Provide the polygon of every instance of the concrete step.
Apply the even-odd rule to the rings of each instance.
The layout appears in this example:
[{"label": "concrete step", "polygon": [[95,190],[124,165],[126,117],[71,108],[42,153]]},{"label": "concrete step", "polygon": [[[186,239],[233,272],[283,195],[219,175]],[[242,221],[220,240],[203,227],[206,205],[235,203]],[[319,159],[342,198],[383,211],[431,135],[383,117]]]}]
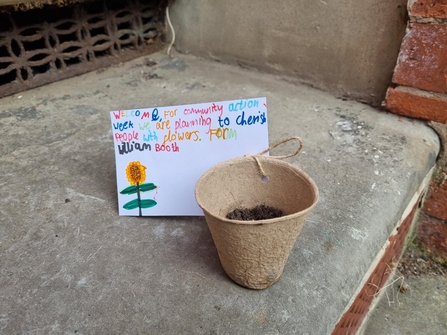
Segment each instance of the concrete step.
[{"label": "concrete step", "polygon": [[[147,57],[1,99],[0,116],[2,143],[0,150],[0,301],[0,332],[7,334],[90,333],[119,334],[306,334],[355,333],[376,293],[363,292],[365,287],[380,288],[380,281],[398,253],[439,150],[438,137],[424,123],[392,115],[359,103],[337,99],[326,93],[292,82],[288,79],[183,55],[171,59],[160,53],[150,56],[159,64],[149,67]],[[267,289],[256,291],[240,287],[228,278],[221,267],[210,233],[203,217],[118,217],[114,155],[108,111],[113,110],[227,100],[266,95],[268,101],[270,144],[295,135],[300,136],[305,142],[303,153],[287,160],[306,171],[320,187],[320,201],[299,236],[280,281]],[[287,144],[272,151],[273,155],[288,154],[291,148]]]}]

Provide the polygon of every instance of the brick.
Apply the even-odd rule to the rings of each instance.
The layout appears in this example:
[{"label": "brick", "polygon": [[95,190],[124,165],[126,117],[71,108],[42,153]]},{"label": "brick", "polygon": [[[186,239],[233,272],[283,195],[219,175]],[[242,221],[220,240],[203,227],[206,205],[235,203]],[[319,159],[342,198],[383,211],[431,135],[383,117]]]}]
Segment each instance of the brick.
[{"label": "brick", "polygon": [[416,233],[421,245],[422,245],[427,252],[436,258],[447,261],[447,223],[438,219],[425,215],[420,215],[418,227]]},{"label": "brick", "polygon": [[447,25],[437,24],[426,24],[414,23],[409,26],[409,31],[403,40],[400,53],[392,80],[396,84],[417,88],[428,91],[443,93],[447,94],[447,59],[446,55],[447,45]]},{"label": "brick", "polygon": [[[447,124],[447,98],[445,99],[440,98],[428,93],[419,91],[418,93],[405,91],[398,88],[389,88],[387,94],[386,105],[386,109],[400,115],[416,118],[425,119]],[[411,91],[417,91],[416,89]]]},{"label": "brick", "polygon": [[433,128],[439,136],[441,143],[441,150],[438,156],[435,170],[434,170],[432,179],[427,197],[424,203],[423,210],[430,215],[439,219],[447,220],[447,124],[431,122],[428,125]]},{"label": "brick", "polygon": [[[429,194],[424,203],[423,211],[432,216],[439,219],[447,220],[447,180],[446,180],[442,183],[432,182],[429,189]],[[447,179],[447,173],[444,172],[446,179]]]},{"label": "brick", "polygon": [[427,18],[447,18],[447,0],[409,0],[409,13],[411,16]]}]

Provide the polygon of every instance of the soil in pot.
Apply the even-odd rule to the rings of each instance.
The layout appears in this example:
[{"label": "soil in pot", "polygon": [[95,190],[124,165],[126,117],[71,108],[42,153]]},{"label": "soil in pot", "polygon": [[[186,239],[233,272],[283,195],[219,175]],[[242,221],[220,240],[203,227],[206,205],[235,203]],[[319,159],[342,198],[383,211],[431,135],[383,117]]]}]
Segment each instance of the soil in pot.
[{"label": "soil in pot", "polygon": [[283,216],[283,214],[281,210],[277,208],[269,206],[263,205],[259,205],[252,208],[238,208],[232,211],[227,214],[226,218],[231,220],[252,221],[260,220],[271,219]]}]

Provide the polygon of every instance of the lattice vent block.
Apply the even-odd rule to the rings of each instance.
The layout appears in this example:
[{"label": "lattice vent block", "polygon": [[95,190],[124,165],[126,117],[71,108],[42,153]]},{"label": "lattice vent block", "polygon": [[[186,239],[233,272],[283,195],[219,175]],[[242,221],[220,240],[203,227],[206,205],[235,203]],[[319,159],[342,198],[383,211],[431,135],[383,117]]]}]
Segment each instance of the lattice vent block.
[{"label": "lattice vent block", "polygon": [[48,7],[22,12],[14,12],[10,14],[0,14],[0,98],[24,90],[104,67],[154,52],[161,49],[164,27],[165,1],[137,0],[135,1],[96,1],[65,7]]}]

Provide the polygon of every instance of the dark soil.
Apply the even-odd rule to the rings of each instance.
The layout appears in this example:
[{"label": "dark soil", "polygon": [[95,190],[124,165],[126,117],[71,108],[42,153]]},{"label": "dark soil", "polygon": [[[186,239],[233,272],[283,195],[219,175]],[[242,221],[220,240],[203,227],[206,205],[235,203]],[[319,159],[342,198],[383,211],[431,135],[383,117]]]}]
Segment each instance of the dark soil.
[{"label": "dark soil", "polygon": [[245,208],[238,208],[227,214],[226,218],[231,220],[254,221],[258,220],[271,219],[283,216],[283,214],[281,210],[277,208],[269,206],[263,205],[259,205],[251,209]]}]

